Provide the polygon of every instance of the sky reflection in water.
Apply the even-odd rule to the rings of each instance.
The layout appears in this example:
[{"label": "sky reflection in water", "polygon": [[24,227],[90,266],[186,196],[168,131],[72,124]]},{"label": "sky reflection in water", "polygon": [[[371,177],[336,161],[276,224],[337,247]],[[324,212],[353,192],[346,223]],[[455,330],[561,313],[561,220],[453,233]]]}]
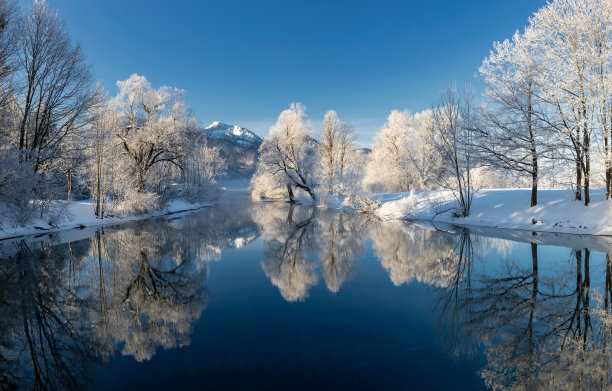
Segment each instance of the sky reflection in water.
[{"label": "sky reflection in water", "polygon": [[69,231],[41,237],[0,242],[0,383],[4,387],[65,389],[84,388],[112,389],[181,387],[203,389],[484,389],[488,387],[515,389],[545,389],[608,388],[610,383],[610,290],[612,279],[612,239],[507,231],[476,230],[402,222],[381,222],[368,217],[268,203],[251,203],[245,199],[193,213],[97,230]]}]

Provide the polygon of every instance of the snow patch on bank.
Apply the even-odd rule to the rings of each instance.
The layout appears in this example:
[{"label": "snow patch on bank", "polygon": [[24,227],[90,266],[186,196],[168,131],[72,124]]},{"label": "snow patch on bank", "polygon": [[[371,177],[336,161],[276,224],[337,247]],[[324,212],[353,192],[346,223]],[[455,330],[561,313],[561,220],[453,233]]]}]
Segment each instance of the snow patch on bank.
[{"label": "snow patch on bank", "polygon": [[451,191],[429,191],[410,193],[381,194],[372,196],[383,204],[375,213],[383,219],[410,220],[429,220],[454,224],[526,230],[531,231],[599,235],[612,235],[612,200],[606,200],[603,189],[591,190],[591,204],[585,207],[582,202],[573,200],[573,193],[568,190],[539,190],[538,195],[538,206],[529,207],[531,193],[529,189],[505,189],[503,190],[480,190],[474,197],[470,217],[458,218],[453,215],[456,210],[456,201]]},{"label": "snow patch on bank", "polygon": [[94,200],[62,202],[65,209],[64,216],[60,222],[55,225],[51,225],[43,219],[36,219],[28,227],[16,227],[4,226],[0,221],[0,240],[5,239],[36,234],[53,232],[77,228],[98,227],[117,224],[159,216],[194,210],[213,205],[208,203],[192,203],[179,199],[168,202],[164,208],[151,213],[139,215],[129,215],[124,217],[110,216],[100,219],[96,218],[94,211]]}]

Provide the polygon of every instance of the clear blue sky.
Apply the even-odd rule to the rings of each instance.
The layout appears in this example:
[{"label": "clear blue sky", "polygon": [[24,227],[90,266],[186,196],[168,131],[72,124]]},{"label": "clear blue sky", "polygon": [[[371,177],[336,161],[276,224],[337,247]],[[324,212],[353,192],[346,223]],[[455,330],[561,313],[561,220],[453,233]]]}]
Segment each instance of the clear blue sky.
[{"label": "clear blue sky", "polygon": [[146,76],[155,86],[170,85],[186,90],[188,103],[203,126],[214,121],[240,124],[265,137],[278,114],[292,102],[303,102],[316,131],[326,110],[335,109],[340,117],[353,123],[361,145],[368,145],[392,109],[422,110],[430,107],[438,94],[449,82],[476,84],[474,76],[482,60],[489,52],[494,41],[511,37],[515,30],[523,27],[531,14],[544,4],[545,0],[517,0],[369,1],[241,1],[218,0],[214,1],[48,0],[49,5],[63,17],[74,40],[81,43],[97,77],[112,94],[116,93],[116,82],[136,73]]}]

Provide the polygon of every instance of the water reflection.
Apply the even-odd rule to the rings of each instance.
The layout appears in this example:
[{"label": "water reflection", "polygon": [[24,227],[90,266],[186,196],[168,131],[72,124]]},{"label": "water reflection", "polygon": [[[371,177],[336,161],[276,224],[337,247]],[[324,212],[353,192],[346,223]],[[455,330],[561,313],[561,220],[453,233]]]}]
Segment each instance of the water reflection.
[{"label": "water reflection", "polygon": [[[267,276],[287,301],[305,300],[311,287],[316,284],[319,275],[324,276],[329,291],[338,292],[343,282],[355,273],[355,261],[364,249],[366,239],[371,239],[375,256],[395,286],[418,282],[430,286],[432,311],[438,333],[448,353],[459,358],[484,352],[487,364],[479,372],[486,385],[493,389],[610,389],[612,377],[609,373],[610,339],[612,288],[612,255],[598,253],[596,273],[605,273],[605,278],[597,287],[591,286],[592,252],[587,248],[579,248],[582,242],[601,250],[612,249],[607,238],[584,238],[553,234],[509,233],[513,239],[520,239],[527,251],[514,253],[520,242],[470,233],[468,228],[424,226],[397,221],[387,222],[365,221],[356,216],[334,215],[327,217],[308,215],[296,219],[293,206],[272,210],[263,205],[255,214],[266,244],[265,260],[262,264]],[[562,243],[576,247],[561,251],[561,258],[549,255],[544,270],[540,265],[538,248],[549,243],[555,245]]]},{"label": "water reflection", "polygon": [[317,268],[321,267],[321,273],[328,289],[332,292],[338,292],[342,284],[354,274],[355,262],[359,254],[363,251],[365,241],[364,230],[367,221],[357,216],[331,213],[321,216],[321,212],[311,208],[297,208],[292,204],[283,207],[267,204],[260,204],[253,207],[253,216],[262,233],[265,244],[265,258],[261,265],[266,275],[287,301],[302,301],[307,298],[309,289],[318,282]]},{"label": "water reflection", "polygon": [[86,382],[95,359],[87,336],[88,328],[82,320],[87,318],[92,303],[89,297],[78,294],[82,286],[70,278],[70,266],[78,267],[87,252],[87,246],[79,243],[64,244],[53,246],[29,246],[24,242],[16,243],[18,250],[13,257],[0,259],[0,285],[1,289],[0,322],[2,333],[0,337],[0,362],[2,383],[8,389],[26,385],[30,388],[41,389],[63,389],[78,388]]},{"label": "water reflection", "polygon": [[432,321],[447,353],[459,359],[484,354],[485,362],[479,373],[484,383],[491,389],[607,389],[611,387],[610,362],[612,340],[612,243],[606,238],[533,234],[526,232],[484,230],[371,220],[363,216],[341,214],[292,205],[257,203],[248,208],[211,208],[202,212],[99,230],[66,232],[43,237],[0,242],[0,388],[71,389],[88,388],[102,366],[116,354],[128,356],[139,362],[152,359],[159,350],[189,345],[194,323],[202,316],[209,300],[208,283],[210,263],[218,261],[224,250],[243,247],[260,238],[264,253],[256,258],[266,277],[287,302],[305,301],[316,284],[323,284],[329,293],[341,295],[345,284],[356,276],[361,261],[375,261],[388,275],[388,282],[398,296],[404,292],[400,287],[418,283],[428,287]]},{"label": "water reflection", "polygon": [[151,359],[159,348],[168,349],[188,345],[193,324],[200,316],[208,301],[206,283],[208,262],[219,258],[221,250],[246,244],[256,237],[256,226],[237,219],[230,224],[212,212],[175,219],[159,219],[116,228],[98,230],[86,239],[72,240],[83,235],[78,231],[52,235],[43,238],[3,241],[0,252],[0,388],[69,389],[87,388],[92,380],[91,373],[117,351],[138,361]]},{"label": "water reflection", "polygon": [[479,237],[471,238],[467,230],[455,239],[462,243],[457,254],[458,276],[453,284],[435,288],[438,321],[437,324],[449,347],[449,352],[459,356],[472,354],[476,347],[484,349],[487,362],[480,373],[487,386],[493,389],[531,390],[540,389],[568,390],[583,389],[608,389],[612,379],[609,374],[608,330],[611,319],[609,311],[610,285],[610,255],[605,255],[606,275],[602,295],[598,289],[591,286],[591,252],[587,249],[569,249],[570,259],[557,259],[543,271],[540,266],[537,243],[530,243],[530,259],[515,260],[512,255],[501,257],[496,267],[483,267],[483,246],[474,243]]}]

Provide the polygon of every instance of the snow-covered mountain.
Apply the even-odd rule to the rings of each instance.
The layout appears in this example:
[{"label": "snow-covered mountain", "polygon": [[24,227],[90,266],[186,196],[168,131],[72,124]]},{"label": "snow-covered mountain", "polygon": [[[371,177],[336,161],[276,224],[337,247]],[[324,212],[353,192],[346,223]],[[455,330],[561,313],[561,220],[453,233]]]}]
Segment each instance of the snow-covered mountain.
[{"label": "snow-covered mountain", "polygon": [[232,125],[219,122],[214,122],[202,130],[208,139],[210,144],[219,147],[222,153],[228,161],[228,177],[249,177],[254,173],[257,160],[259,147],[264,140],[253,132],[237,125]]},{"label": "snow-covered mountain", "polygon": [[204,130],[209,139],[224,139],[236,144],[247,146],[255,146],[258,148],[263,139],[251,131],[237,125],[231,125],[219,122],[214,122],[207,126]]}]

